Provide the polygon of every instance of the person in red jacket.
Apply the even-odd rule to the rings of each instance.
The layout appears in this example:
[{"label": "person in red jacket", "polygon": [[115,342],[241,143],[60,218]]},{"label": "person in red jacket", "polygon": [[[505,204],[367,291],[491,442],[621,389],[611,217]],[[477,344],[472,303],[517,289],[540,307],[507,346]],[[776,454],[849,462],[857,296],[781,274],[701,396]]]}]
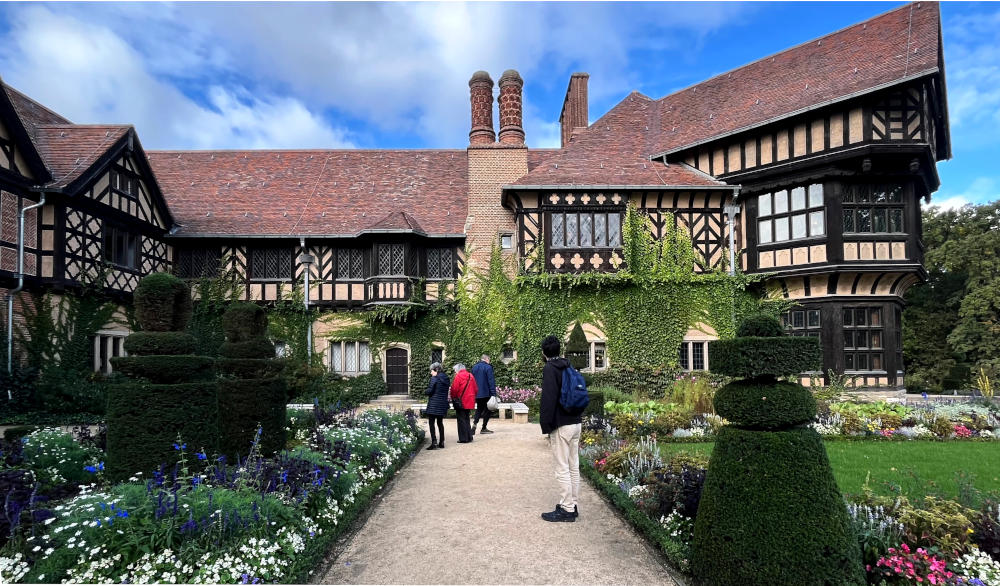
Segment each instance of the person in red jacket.
[{"label": "person in red jacket", "polygon": [[463,364],[459,363],[454,366],[455,375],[449,393],[456,411],[457,423],[458,443],[469,443],[473,441],[473,437],[469,419],[470,411],[475,408],[475,399],[478,389],[475,379]]}]

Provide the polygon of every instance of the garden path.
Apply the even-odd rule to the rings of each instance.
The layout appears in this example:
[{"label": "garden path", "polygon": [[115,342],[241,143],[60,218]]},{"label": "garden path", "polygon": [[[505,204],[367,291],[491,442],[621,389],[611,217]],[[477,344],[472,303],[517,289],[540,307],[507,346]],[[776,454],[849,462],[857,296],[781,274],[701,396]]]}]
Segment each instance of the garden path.
[{"label": "garden path", "polygon": [[578,520],[574,523],[547,523],[540,518],[540,512],[553,510],[557,490],[548,443],[537,424],[516,424],[508,421],[491,421],[492,435],[476,435],[473,444],[456,444],[455,420],[445,420],[446,449],[427,452],[426,441],[418,455],[398,476],[379,500],[363,526],[337,548],[313,578],[318,584],[675,584],[659,554],[640,536],[582,479]]}]

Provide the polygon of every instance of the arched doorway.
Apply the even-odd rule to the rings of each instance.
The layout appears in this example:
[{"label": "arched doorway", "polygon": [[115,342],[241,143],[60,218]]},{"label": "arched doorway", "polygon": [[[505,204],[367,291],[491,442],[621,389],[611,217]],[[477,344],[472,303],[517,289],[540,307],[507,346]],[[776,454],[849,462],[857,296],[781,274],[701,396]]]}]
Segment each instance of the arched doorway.
[{"label": "arched doorway", "polygon": [[405,395],[409,393],[408,370],[408,353],[406,349],[402,348],[390,348],[386,350],[386,374],[387,392],[390,394],[401,394]]}]

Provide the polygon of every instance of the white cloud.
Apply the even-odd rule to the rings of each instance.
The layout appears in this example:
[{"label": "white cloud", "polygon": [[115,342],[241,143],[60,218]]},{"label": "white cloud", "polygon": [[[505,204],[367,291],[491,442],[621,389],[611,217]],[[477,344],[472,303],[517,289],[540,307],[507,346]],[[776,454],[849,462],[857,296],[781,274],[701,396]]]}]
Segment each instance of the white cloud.
[{"label": "white cloud", "polygon": [[103,25],[85,22],[72,15],[54,13],[46,7],[34,5],[14,13],[10,31],[0,41],[7,49],[0,58],[0,66],[6,82],[78,123],[111,123],[134,124],[146,148],[224,148],[339,147],[352,146],[344,131],[332,127],[298,100],[269,94],[253,95],[241,86],[224,89],[218,86],[207,87],[205,104],[200,104],[180,91],[176,86],[153,75],[145,58],[113,30]]},{"label": "white cloud", "polygon": [[[100,4],[8,5],[4,10],[16,24],[1,42],[9,56],[0,60],[6,80],[82,120],[107,121],[112,113],[121,121],[136,122],[145,142],[161,146],[192,146],[238,139],[222,120],[214,127],[198,128],[194,139],[181,135],[185,119],[206,117],[207,108],[215,103],[203,85],[223,87],[233,95],[245,87],[257,100],[238,102],[264,113],[268,106],[294,108],[286,96],[295,96],[306,111],[330,113],[401,137],[416,136],[429,146],[463,146],[469,129],[467,82],[474,70],[485,69],[496,79],[508,68],[518,69],[526,81],[526,96],[539,91],[560,96],[573,70],[591,72],[590,98],[593,112],[615,103],[643,81],[629,62],[633,52],[671,48],[690,53],[690,43],[755,9],[742,4],[718,3],[649,4],[587,3],[448,3]],[[529,113],[526,100],[525,127],[531,146],[551,145],[559,106]],[[135,87],[128,95],[149,105],[153,116],[139,104],[116,104],[122,85]],[[60,88],[38,94],[41,78],[58,79]],[[326,128],[319,138],[343,136],[334,129]],[[275,129],[260,129],[256,139],[266,140]],[[79,46],[96,39],[101,51]],[[61,95],[65,87],[79,87],[74,96]],[[220,113],[236,120],[242,110]],[[261,123],[259,115],[246,121]]]},{"label": "white cloud", "polygon": [[980,204],[1000,200],[1000,181],[993,177],[982,176],[974,179],[961,193],[941,192],[933,194],[930,205],[939,207],[943,209],[955,209],[968,204]]}]

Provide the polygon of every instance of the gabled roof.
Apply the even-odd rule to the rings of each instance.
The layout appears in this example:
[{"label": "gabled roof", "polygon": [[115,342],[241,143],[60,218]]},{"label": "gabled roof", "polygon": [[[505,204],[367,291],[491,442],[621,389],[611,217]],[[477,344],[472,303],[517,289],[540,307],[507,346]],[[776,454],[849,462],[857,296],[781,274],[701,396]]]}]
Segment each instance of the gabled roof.
[{"label": "gabled roof", "polygon": [[463,235],[467,211],[467,158],[465,150],[273,150],[265,151],[149,151],[148,158],[182,236],[293,236],[308,235],[351,236],[369,230],[420,231],[432,236]]},{"label": "gabled roof", "polygon": [[656,103],[638,92],[633,92],[625,100],[588,128],[577,133],[567,147],[552,155],[542,158],[528,174],[512,183],[510,187],[547,186],[718,186],[723,184],[706,175],[681,165],[666,165],[648,160],[651,133],[650,120],[656,116]]},{"label": "gabled roof", "polygon": [[8,85],[2,84],[22,122],[33,139],[35,138],[35,129],[38,125],[55,124],[72,124],[69,120],[60,115]]},{"label": "gabled roof", "polygon": [[52,181],[47,187],[59,188],[68,186],[75,181],[123,137],[129,132],[132,126],[120,125],[101,125],[45,124],[36,126],[35,145],[52,175]]},{"label": "gabled roof", "polygon": [[658,100],[656,136],[650,155],[672,152],[798,113],[942,70],[940,59],[940,10],[937,2],[920,2],[907,5],[717,76]]}]

